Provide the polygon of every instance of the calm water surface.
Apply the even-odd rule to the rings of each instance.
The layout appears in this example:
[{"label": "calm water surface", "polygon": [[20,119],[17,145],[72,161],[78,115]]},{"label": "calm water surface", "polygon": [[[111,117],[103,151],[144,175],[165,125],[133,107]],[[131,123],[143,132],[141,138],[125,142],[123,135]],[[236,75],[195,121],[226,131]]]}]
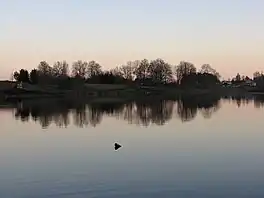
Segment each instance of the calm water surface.
[{"label": "calm water surface", "polygon": [[[0,197],[7,198],[87,198],[119,198],[148,198],[162,197],[167,198],[182,197],[186,198],[207,197],[213,198],[228,197],[264,197],[264,114],[263,103],[258,100],[252,100],[202,99],[204,100],[163,101],[120,103],[95,103],[86,105],[61,102],[49,102],[30,104],[20,104],[13,108],[0,109],[1,128],[0,135]],[[122,148],[115,152],[113,146],[115,142],[122,144]]]}]

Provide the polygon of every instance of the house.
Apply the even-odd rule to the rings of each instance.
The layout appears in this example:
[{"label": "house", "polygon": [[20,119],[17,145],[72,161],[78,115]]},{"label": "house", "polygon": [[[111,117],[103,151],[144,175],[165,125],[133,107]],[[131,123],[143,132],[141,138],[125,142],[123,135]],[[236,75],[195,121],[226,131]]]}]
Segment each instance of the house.
[{"label": "house", "polygon": [[222,86],[225,87],[231,87],[235,88],[244,87],[256,87],[256,85],[255,81],[254,81],[250,79],[248,79],[238,82],[226,81],[222,81]]},{"label": "house", "polygon": [[223,87],[231,87],[232,86],[232,82],[230,81],[222,81],[222,83],[221,83]]},{"label": "house", "polygon": [[245,86],[256,87],[256,82],[252,81],[254,80],[249,79],[247,80],[243,83],[244,85]]}]

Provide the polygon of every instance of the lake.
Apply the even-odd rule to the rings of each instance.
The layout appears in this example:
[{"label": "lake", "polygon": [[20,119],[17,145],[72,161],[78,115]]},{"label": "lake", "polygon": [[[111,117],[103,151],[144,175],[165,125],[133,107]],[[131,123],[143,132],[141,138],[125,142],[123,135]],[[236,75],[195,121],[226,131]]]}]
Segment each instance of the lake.
[{"label": "lake", "polygon": [[[0,109],[1,130],[0,135],[0,197],[7,198],[103,198],[154,198],[158,197],[171,198],[180,197],[189,198],[264,197],[264,108],[264,101],[260,98],[231,98],[201,97],[199,98],[184,98],[178,101],[157,99],[153,98],[137,101],[94,101],[90,103],[62,101],[44,101],[26,102]],[[116,152],[113,146],[117,142],[123,146]]]}]

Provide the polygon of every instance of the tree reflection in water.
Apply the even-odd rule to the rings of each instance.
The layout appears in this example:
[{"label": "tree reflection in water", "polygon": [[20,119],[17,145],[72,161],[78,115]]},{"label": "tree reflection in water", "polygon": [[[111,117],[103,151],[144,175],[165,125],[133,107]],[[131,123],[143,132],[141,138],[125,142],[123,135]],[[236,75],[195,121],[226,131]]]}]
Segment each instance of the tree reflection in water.
[{"label": "tree reflection in water", "polygon": [[53,123],[59,127],[66,127],[70,125],[70,118],[72,115],[73,124],[79,127],[85,127],[90,126],[95,127],[102,122],[104,116],[109,116],[126,121],[130,124],[134,124],[142,126],[148,126],[152,124],[159,125],[163,125],[172,119],[174,113],[183,122],[191,121],[195,118],[198,112],[202,114],[204,118],[210,118],[214,112],[216,112],[220,107],[220,98],[216,97],[184,97],[177,101],[171,100],[164,100],[152,98],[144,99],[133,101],[95,102],[84,103],[76,101],[66,101],[58,100],[33,102],[25,102],[17,107],[15,110],[15,117],[23,121],[27,121],[32,120],[40,123],[43,128],[47,128]]},{"label": "tree reflection in water", "polygon": [[264,95],[262,94],[258,94],[260,95],[240,95],[236,96],[224,97],[225,100],[229,101],[229,102],[234,104],[238,106],[236,107],[240,107],[245,106],[251,103],[252,105],[253,103],[255,108],[260,108],[264,107]]}]

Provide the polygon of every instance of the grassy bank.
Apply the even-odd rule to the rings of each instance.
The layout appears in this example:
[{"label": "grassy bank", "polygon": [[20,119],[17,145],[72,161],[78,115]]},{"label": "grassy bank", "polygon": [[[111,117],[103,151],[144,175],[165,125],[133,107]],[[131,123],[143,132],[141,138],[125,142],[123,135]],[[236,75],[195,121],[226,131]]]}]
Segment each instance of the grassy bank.
[{"label": "grassy bank", "polygon": [[55,86],[47,86],[29,85],[25,85],[25,90],[18,89],[14,89],[14,83],[7,81],[0,81],[0,103],[4,103],[7,99],[11,101],[22,100],[37,100],[51,98],[60,98],[86,100],[105,100],[111,98],[111,100],[124,99],[129,99],[145,97],[151,97],[169,99],[176,99],[183,96],[185,97],[213,95],[220,96],[242,96],[252,94],[245,90],[238,88],[223,88],[218,86],[207,89],[203,89],[187,88],[183,89],[175,87],[169,86],[138,86],[134,85],[112,84],[83,84],[67,89],[62,90]]}]

